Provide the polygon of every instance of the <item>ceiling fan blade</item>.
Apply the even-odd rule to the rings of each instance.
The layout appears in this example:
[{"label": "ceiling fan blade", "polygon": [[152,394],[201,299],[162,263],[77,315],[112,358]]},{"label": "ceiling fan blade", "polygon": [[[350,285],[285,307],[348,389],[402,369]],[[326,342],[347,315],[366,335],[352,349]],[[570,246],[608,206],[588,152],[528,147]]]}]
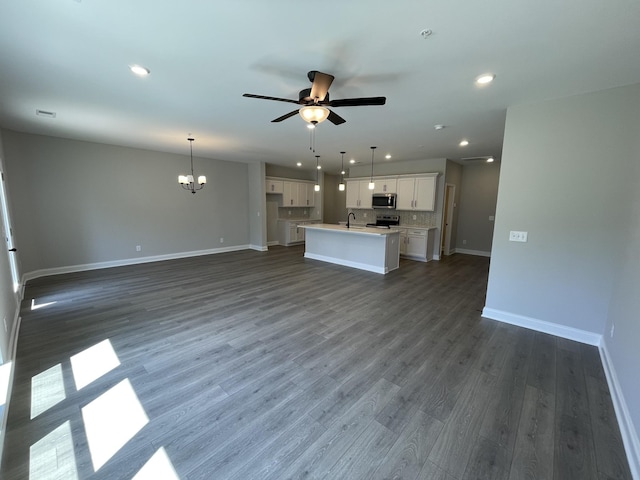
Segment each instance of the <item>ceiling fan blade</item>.
[{"label": "ceiling fan blade", "polygon": [[295,110],[293,111],[288,113],[284,115],[273,120],[272,119],[272,123],[276,122],[280,122],[289,118],[297,114],[298,114],[299,110]]},{"label": "ceiling fan blade", "polygon": [[347,121],[332,111],[330,111],[329,116],[326,118],[335,125],[339,125],[346,122]]},{"label": "ceiling fan blade", "polygon": [[312,79],[313,84],[312,86],[310,95],[312,99],[316,99],[320,102],[324,100],[328,92],[330,86],[334,79],[334,76],[322,72],[316,71],[310,71],[308,74],[308,78]]},{"label": "ceiling fan blade", "polygon": [[276,97],[267,96],[252,94],[245,93],[243,96],[244,97],[262,99],[277,101],[292,103],[299,104],[299,101],[295,100]]},{"label": "ceiling fan blade", "polygon": [[386,97],[365,97],[361,98],[339,99],[332,100],[326,104],[332,107],[362,106],[379,105],[385,105],[386,101]]}]

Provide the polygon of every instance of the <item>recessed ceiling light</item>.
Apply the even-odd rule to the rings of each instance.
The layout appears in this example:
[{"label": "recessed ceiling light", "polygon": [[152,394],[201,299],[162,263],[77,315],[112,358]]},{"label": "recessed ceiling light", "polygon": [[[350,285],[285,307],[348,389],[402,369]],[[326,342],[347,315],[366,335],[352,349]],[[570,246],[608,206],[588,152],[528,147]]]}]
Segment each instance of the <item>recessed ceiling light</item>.
[{"label": "recessed ceiling light", "polygon": [[299,168],[300,166],[301,168],[302,164],[301,162],[297,162],[297,164],[296,164]]},{"label": "recessed ceiling light", "polygon": [[481,75],[476,78],[476,83],[482,85],[488,84],[492,82],[495,78],[495,74],[486,73]]},{"label": "recessed ceiling light", "polygon": [[311,130],[311,129],[315,129],[315,124],[309,123],[308,125],[307,123],[307,128]]},{"label": "recessed ceiling light", "polygon": [[445,127],[444,125],[440,124],[436,124],[435,126],[434,124],[434,129],[438,131],[444,129]]},{"label": "recessed ceiling light", "polygon": [[389,154],[388,154],[384,157],[387,159],[391,159],[393,157]]},{"label": "recessed ceiling light", "polygon": [[150,70],[142,66],[136,64],[130,66],[130,70],[135,74],[139,76],[146,76],[150,74]]},{"label": "recessed ceiling light", "polygon": [[319,170],[323,167],[320,165],[318,165],[317,168]]},{"label": "recessed ceiling light", "polygon": [[489,163],[493,162],[494,160],[494,158],[492,157],[488,157],[486,161]]},{"label": "recessed ceiling light", "polygon": [[459,144],[459,146],[463,147],[469,145],[469,141],[465,139],[466,140],[462,140]]},{"label": "recessed ceiling light", "polygon": [[355,164],[356,163],[355,159],[351,159],[349,162],[352,164]]}]

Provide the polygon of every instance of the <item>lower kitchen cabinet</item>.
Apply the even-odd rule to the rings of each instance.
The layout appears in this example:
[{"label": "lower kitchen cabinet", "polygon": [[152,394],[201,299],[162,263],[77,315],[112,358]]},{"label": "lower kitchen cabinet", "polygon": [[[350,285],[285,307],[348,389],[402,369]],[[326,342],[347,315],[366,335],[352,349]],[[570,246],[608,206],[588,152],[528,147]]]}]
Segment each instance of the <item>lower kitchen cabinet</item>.
[{"label": "lower kitchen cabinet", "polygon": [[309,220],[292,221],[288,220],[279,220],[278,244],[287,246],[301,243],[305,241],[305,228],[299,228],[300,225],[306,225],[316,223],[320,223],[319,221]]},{"label": "lower kitchen cabinet", "polygon": [[435,228],[400,228],[400,255],[410,259],[426,262],[432,260],[434,255],[435,241]]}]

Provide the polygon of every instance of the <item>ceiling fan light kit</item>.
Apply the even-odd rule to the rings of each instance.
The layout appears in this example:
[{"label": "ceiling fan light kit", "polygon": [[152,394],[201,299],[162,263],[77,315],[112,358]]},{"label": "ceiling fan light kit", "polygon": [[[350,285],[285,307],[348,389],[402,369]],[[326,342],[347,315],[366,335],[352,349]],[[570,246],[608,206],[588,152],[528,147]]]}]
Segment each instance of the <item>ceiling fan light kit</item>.
[{"label": "ceiling fan light kit", "polygon": [[324,121],[329,117],[330,111],[325,107],[313,105],[311,106],[305,106],[299,109],[299,114],[305,121],[315,125]]}]

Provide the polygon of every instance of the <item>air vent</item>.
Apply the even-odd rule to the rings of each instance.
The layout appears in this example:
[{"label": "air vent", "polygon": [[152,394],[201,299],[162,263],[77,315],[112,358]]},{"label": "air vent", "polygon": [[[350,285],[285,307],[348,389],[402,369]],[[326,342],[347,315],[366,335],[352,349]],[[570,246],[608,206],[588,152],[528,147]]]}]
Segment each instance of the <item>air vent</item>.
[{"label": "air vent", "polygon": [[488,156],[468,157],[460,158],[461,162],[467,163],[482,162],[486,162],[491,158],[496,158],[490,155],[486,155]]},{"label": "air vent", "polygon": [[56,113],[54,112],[37,109],[36,111],[36,115],[50,118],[54,118],[56,117]]}]

